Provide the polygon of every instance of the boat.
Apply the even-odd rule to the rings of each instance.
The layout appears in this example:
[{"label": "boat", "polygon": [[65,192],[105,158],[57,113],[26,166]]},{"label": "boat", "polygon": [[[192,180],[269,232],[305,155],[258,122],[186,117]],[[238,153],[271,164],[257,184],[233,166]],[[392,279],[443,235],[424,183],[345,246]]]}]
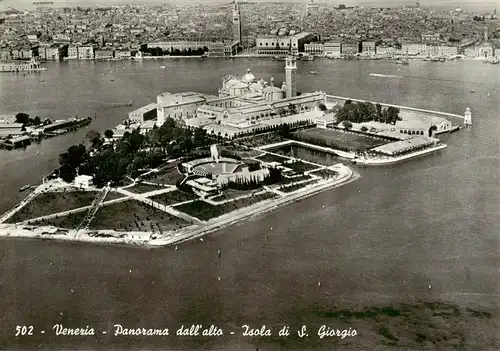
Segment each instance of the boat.
[{"label": "boat", "polygon": [[308,73],[310,74],[317,75],[318,73],[319,72],[312,70],[314,71],[309,71]]},{"label": "boat", "polygon": [[446,58],[444,57],[442,57],[438,60],[441,62],[445,62],[446,60]]},{"label": "boat", "polygon": [[431,59],[430,57],[426,57],[425,59],[424,57],[424,61],[428,62],[432,60]]},{"label": "boat", "polygon": [[40,62],[34,59],[29,60],[31,61],[26,62],[20,61],[16,61],[2,62],[2,65],[0,67],[0,72],[9,72],[18,73],[23,72],[24,74],[34,72],[46,71],[46,68],[40,66]]},{"label": "boat", "polygon": [[437,57],[432,57],[431,60],[433,62],[438,62],[441,60]]},{"label": "boat", "polygon": [[126,105],[127,106],[132,106],[133,104],[131,100],[130,99]]},{"label": "boat", "polygon": [[32,186],[29,184],[27,184],[25,185],[18,190],[21,192],[22,192],[30,188]]},{"label": "boat", "polygon": [[161,69],[165,69],[167,67],[165,66],[160,66]]},{"label": "boat", "polygon": [[500,60],[499,59],[495,57],[492,61],[489,62],[492,64],[499,64],[500,62]]},{"label": "boat", "polygon": [[396,63],[399,64],[405,65],[409,65],[409,61],[406,59],[407,60],[402,59],[404,60],[397,60]]}]

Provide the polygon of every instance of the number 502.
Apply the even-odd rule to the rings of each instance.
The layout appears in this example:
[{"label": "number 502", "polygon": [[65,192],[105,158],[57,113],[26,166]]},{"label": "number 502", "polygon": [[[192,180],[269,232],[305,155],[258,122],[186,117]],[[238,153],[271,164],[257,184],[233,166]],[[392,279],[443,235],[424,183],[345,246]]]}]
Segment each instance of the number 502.
[{"label": "number 502", "polygon": [[18,336],[33,335],[33,326],[16,326],[16,332],[15,336],[17,337]]}]

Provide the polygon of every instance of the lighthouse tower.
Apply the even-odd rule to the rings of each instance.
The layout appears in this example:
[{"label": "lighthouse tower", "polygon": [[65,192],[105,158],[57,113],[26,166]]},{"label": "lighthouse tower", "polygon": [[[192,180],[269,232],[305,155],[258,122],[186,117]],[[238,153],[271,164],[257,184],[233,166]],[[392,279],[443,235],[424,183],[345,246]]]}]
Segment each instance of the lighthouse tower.
[{"label": "lighthouse tower", "polygon": [[297,91],[296,88],[296,81],[297,67],[295,58],[291,56],[290,56],[286,58],[285,73],[286,98],[288,99],[296,96]]},{"label": "lighthouse tower", "polygon": [[465,112],[464,115],[464,125],[467,126],[471,126],[472,124],[472,115],[469,107],[467,107]]}]

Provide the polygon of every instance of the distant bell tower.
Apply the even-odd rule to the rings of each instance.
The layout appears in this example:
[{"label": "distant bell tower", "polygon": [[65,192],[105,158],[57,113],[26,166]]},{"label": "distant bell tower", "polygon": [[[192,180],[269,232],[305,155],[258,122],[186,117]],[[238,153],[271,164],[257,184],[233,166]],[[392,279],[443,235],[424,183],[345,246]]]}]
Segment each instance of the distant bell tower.
[{"label": "distant bell tower", "polygon": [[471,126],[472,124],[472,115],[469,107],[467,107],[465,112],[464,115],[464,125],[467,126]]},{"label": "distant bell tower", "polygon": [[288,99],[296,96],[297,91],[296,88],[296,74],[297,68],[296,61],[295,57],[290,56],[286,58],[286,64],[285,68],[286,72],[286,98]]},{"label": "distant bell tower", "polygon": [[237,0],[235,0],[234,5],[234,7],[232,11],[233,31],[233,41],[236,41],[240,43],[241,46],[241,20],[239,6]]}]

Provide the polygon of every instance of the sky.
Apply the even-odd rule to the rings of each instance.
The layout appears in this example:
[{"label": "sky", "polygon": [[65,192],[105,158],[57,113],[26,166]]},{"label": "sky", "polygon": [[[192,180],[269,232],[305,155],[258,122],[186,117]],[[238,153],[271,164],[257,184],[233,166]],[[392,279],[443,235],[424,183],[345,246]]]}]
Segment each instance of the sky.
[{"label": "sky", "polygon": [[[491,12],[495,7],[500,11],[500,0],[420,0],[421,6],[428,6],[448,8],[452,9],[459,7],[465,10],[487,11]],[[405,4],[415,4],[414,0],[315,0],[316,3],[343,4],[350,6],[356,5],[382,7],[396,7]],[[53,0],[54,6],[62,7],[63,6],[73,6],[112,5],[132,3],[134,0]],[[3,8],[11,6],[18,9],[31,8],[33,0],[4,0],[0,5]],[[195,3],[213,3],[218,4],[231,2],[231,0],[167,0],[169,3],[180,4],[184,2]],[[164,4],[166,0],[135,0],[136,5],[137,4]],[[305,3],[310,0],[271,0],[272,2],[293,3]],[[270,2],[267,0],[246,0],[250,2]]]}]

